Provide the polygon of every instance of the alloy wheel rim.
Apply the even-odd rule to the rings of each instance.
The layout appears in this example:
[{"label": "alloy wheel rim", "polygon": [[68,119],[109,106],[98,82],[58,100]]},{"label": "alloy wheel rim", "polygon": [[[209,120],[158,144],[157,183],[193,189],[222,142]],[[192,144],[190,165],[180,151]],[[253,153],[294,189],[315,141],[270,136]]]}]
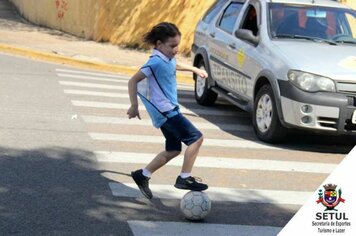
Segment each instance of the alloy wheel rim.
[{"label": "alloy wheel rim", "polygon": [[[207,80],[203,78],[198,75],[197,74],[196,83],[196,92],[198,97],[200,98],[202,97],[205,90],[205,85],[206,81],[204,80]],[[204,66],[200,66],[200,69],[205,70],[205,67]]]},{"label": "alloy wheel rim", "polygon": [[260,132],[264,133],[268,131],[270,127],[272,122],[273,110],[271,97],[267,94],[263,94],[265,95],[261,96],[258,102],[256,112],[256,121],[258,128],[260,131]]}]

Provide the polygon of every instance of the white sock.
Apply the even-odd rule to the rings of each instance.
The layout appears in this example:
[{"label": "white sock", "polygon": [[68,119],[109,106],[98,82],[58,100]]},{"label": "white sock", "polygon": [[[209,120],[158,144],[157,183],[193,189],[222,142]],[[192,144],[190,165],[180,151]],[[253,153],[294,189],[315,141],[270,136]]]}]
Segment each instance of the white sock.
[{"label": "white sock", "polygon": [[151,177],[152,173],[145,168],[143,169],[142,170],[142,174],[146,177]]},{"label": "white sock", "polygon": [[181,174],[180,172],[180,177],[183,178],[187,178],[191,176],[191,173],[186,173],[182,172]]}]

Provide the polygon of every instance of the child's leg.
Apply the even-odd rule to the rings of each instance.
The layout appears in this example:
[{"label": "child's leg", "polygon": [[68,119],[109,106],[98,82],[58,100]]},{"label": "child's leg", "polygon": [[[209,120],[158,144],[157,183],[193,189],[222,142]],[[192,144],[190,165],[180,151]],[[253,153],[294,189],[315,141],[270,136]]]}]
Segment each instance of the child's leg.
[{"label": "child's leg", "polygon": [[196,141],[187,147],[187,148],[184,155],[184,160],[181,173],[191,173],[192,171],[193,166],[197,156],[200,148],[203,142],[203,136]]},{"label": "child's leg", "polygon": [[149,181],[151,174],[164,165],[173,158],[179,155],[181,151],[164,151],[160,153],[143,169],[141,169],[131,172],[131,175],[135,182],[138,186],[143,195],[149,199],[153,197],[152,193],[149,187]]},{"label": "child's leg", "polygon": [[174,186],[179,189],[184,189],[196,191],[202,191],[207,189],[209,187],[206,184],[197,182],[197,180],[200,181],[199,178],[192,177],[191,174],[192,169],[200,148],[203,142],[203,136],[200,136],[196,141],[190,144],[188,144],[188,146],[185,152],[183,165],[181,174],[177,177],[176,182]]},{"label": "child's leg", "polygon": [[183,165],[182,167],[182,171],[176,180],[175,187],[181,189],[187,189],[195,191],[202,191],[207,189],[209,187],[205,184],[196,182],[199,180],[191,176],[192,169],[200,148],[203,142],[203,135],[190,121],[186,119],[183,115],[180,114],[167,121],[163,128],[167,130],[175,137],[182,142],[188,146],[185,152]]},{"label": "child's leg", "polygon": [[149,172],[153,173],[157,170],[163,166],[172,159],[180,154],[180,151],[164,151],[160,153],[146,166],[145,170],[146,168]]}]

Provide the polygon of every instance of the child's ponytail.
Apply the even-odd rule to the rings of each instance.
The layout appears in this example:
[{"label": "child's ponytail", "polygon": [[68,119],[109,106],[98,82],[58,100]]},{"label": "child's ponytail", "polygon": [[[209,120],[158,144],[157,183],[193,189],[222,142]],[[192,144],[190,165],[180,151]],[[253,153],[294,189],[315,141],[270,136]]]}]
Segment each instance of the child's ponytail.
[{"label": "child's ponytail", "polygon": [[145,43],[152,45],[156,45],[156,44],[158,40],[162,42],[162,43],[166,42],[168,38],[177,36],[177,35],[181,36],[181,34],[177,26],[171,23],[167,22],[162,22],[155,26],[148,32],[144,35],[143,39]]}]

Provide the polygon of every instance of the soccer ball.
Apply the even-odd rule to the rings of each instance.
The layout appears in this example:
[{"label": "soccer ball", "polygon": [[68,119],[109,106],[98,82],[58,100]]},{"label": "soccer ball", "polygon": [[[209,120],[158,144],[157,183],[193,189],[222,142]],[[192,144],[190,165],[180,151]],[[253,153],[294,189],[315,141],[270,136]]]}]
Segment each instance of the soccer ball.
[{"label": "soccer ball", "polygon": [[185,194],[181,200],[180,204],[180,208],[185,217],[189,220],[201,220],[207,216],[211,209],[211,204],[210,199],[209,199],[207,194],[203,192],[194,191],[190,191],[186,194]]}]

